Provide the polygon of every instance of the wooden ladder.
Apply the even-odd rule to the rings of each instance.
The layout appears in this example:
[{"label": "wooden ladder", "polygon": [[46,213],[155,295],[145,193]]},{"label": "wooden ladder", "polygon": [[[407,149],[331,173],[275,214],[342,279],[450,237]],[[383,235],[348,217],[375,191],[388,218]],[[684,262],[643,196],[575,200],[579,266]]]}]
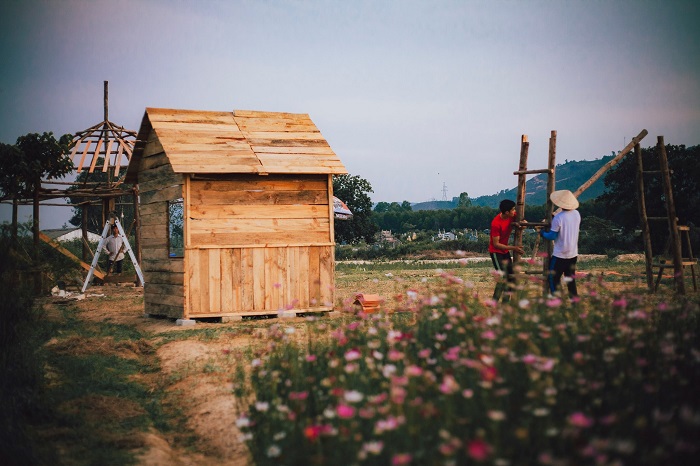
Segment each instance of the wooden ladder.
[{"label": "wooden ladder", "polygon": [[[518,176],[518,182],[516,206],[516,222],[524,221],[526,190],[526,175],[547,173],[548,174],[545,213],[545,217],[542,222],[528,222],[527,226],[531,227],[544,226],[550,226],[553,213],[553,205],[550,199],[550,195],[554,191],[555,183],[555,175],[556,143],[557,132],[553,130],[549,140],[549,149],[548,168],[544,169],[530,170],[527,169],[527,161],[529,149],[529,144],[527,135],[522,135],[521,140],[521,147],[519,169],[513,174]],[[552,242],[546,242],[546,257],[543,258],[543,266],[542,273],[545,278],[543,282],[543,292],[547,293],[547,283],[546,278],[548,273],[549,261],[552,251]],[[522,247],[522,241],[523,233],[521,228],[516,228],[514,235],[514,244]],[[520,254],[515,251],[513,261],[516,265],[520,260]],[[536,271],[527,271],[524,273],[541,273]]]},{"label": "wooden ladder", "polygon": [[[650,292],[655,293],[662,277],[664,269],[673,267],[676,293],[681,295],[685,294],[685,285],[683,273],[684,266],[690,266],[692,274],[694,290],[698,290],[695,275],[695,267],[697,260],[693,258],[689,235],[689,227],[678,225],[676,214],[667,156],[663,136],[658,136],[656,151],[659,162],[659,170],[644,170],[641,147],[638,143],[634,146],[637,159],[637,175],[638,205],[644,242],[647,284]],[[662,183],[665,201],[666,217],[648,216],[645,197],[644,174],[660,175]],[[667,221],[669,234],[664,253],[655,258],[652,250],[651,233],[649,221]],[[682,251],[681,235],[687,240],[688,258],[683,258]],[[655,283],[653,277],[654,271],[658,267],[659,273]],[[670,264],[667,256],[671,257]]]}]

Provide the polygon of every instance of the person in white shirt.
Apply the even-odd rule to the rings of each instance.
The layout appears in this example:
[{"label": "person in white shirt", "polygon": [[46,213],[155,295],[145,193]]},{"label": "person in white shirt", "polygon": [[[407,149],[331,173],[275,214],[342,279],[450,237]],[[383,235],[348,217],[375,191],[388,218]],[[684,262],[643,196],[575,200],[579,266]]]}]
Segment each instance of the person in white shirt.
[{"label": "person in white shirt", "polygon": [[549,231],[541,231],[540,234],[543,238],[554,241],[553,253],[549,263],[548,281],[550,293],[555,294],[561,287],[560,283],[562,275],[564,275],[570,297],[578,296],[575,279],[576,265],[578,253],[578,242],[581,217],[577,209],[580,204],[571,191],[567,190],[554,191],[550,196],[551,202],[563,210],[554,216]]},{"label": "person in white shirt", "polygon": [[107,270],[118,274],[122,273],[122,262],[124,258],[123,239],[119,234],[118,228],[116,225],[112,225],[112,236],[108,237],[105,242],[103,248],[109,255],[107,263]]}]

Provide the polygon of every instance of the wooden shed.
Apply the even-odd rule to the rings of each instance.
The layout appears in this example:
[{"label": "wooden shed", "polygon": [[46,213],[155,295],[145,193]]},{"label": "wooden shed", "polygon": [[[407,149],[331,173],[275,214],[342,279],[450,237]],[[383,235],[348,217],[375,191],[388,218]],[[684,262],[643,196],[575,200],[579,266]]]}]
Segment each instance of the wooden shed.
[{"label": "wooden shed", "polygon": [[145,282],[145,313],[185,319],[272,314],[282,311],[302,313],[332,311],[334,300],[334,239],[332,175],[348,173],[308,115],[252,111],[218,112],[146,108],[126,178],[127,182],[138,183],[142,266]]}]

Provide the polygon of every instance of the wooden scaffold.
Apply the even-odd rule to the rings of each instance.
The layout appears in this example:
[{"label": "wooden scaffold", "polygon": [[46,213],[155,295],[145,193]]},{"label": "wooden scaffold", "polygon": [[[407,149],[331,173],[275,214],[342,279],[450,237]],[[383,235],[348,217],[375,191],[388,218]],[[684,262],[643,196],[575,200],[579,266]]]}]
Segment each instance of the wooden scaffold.
[{"label": "wooden scaffold", "polygon": [[[136,267],[141,257],[138,211],[138,186],[128,187],[124,182],[127,167],[131,159],[137,132],[125,128],[110,121],[108,113],[108,81],[104,81],[104,117],[103,121],[75,134],[70,147],[70,152],[64,155],[73,161],[76,173],[88,173],[78,181],[64,182],[51,180],[43,181],[37,197],[30,199],[13,199],[18,205],[34,204],[34,216],[38,218],[39,206],[81,207],[82,213],[82,258],[77,257],[44,234],[39,231],[35,244],[40,240],[47,243],[59,252],[69,257],[86,270],[90,270],[89,260],[92,253],[88,245],[88,208],[94,204],[102,207],[102,226],[116,210],[116,199],[122,196],[132,196],[134,211],[135,243]],[[44,202],[68,197],[81,200],[75,204]],[[96,268],[93,276],[103,280],[106,274]]]},{"label": "wooden scaffold", "polygon": [[[648,288],[653,294],[657,291],[665,269],[672,268],[674,273],[675,292],[682,295],[686,293],[684,275],[684,268],[689,267],[691,272],[693,288],[697,292],[695,267],[698,261],[693,256],[688,226],[678,224],[668,161],[663,136],[658,136],[656,150],[659,166],[658,170],[645,170],[643,163],[641,147],[636,143],[635,152],[637,160],[637,199],[645,250],[645,269]],[[647,211],[644,175],[655,175],[660,176],[663,189],[665,216],[649,216]],[[668,225],[668,236],[664,250],[661,254],[655,254],[652,248],[650,221],[659,221]],[[654,269],[658,269],[658,275],[655,282],[653,277]],[[686,258],[682,253],[684,241],[686,245]]]},{"label": "wooden scaffold", "polygon": [[[525,217],[526,176],[530,174],[542,174],[546,173],[548,177],[545,210],[545,218],[540,222],[527,222],[527,227],[548,227],[551,223],[554,214],[560,211],[553,212],[553,205],[549,197],[555,189],[556,145],[557,132],[552,130],[549,142],[548,169],[527,170],[527,163],[529,144],[527,135],[521,136],[521,147],[519,168],[514,173],[518,178],[516,209],[516,224],[522,225]],[[648,133],[646,129],[644,129],[635,137],[612,159],[604,165],[590,178],[572,193],[577,198],[608,171],[620,162],[624,156],[634,149]],[[549,271],[549,262],[552,252],[552,242],[547,240],[543,258],[542,271],[543,279],[543,294],[547,293],[547,279]],[[522,228],[516,228],[514,232],[514,244],[522,248]],[[538,235],[533,252],[533,260],[538,255],[539,241]],[[514,265],[520,261],[520,255],[516,252],[514,256]],[[539,274],[540,272],[533,270],[524,273]]]}]

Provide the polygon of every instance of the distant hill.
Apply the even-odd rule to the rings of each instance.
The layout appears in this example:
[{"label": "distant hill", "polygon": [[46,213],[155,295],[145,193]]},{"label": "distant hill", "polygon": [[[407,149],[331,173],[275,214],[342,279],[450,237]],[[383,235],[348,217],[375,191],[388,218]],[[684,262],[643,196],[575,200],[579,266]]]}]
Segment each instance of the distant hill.
[{"label": "distant hill", "polygon": [[[611,155],[590,161],[568,161],[563,164],[556,166],[556,190],[567,189],[574,191],[591,178],[600,168],[611,160],[615,156]],[[538,174],[526,182],[526,204],[542,205],[546,202],[547,174]],[[471,199],[472,205],[496,208],[502,199],[508,198],[515,201],[517,196],[517,186],[507,190],[503,190],[495,194],[482,196]],[[458,198],[454,197],[451,201],[431,201],[412,204],[413,211],[422,210],[454,209],[457,205]],[[604,181],[605,174],[580,195],[579,200],[584,201],[596,198],[605,191]]]}]

